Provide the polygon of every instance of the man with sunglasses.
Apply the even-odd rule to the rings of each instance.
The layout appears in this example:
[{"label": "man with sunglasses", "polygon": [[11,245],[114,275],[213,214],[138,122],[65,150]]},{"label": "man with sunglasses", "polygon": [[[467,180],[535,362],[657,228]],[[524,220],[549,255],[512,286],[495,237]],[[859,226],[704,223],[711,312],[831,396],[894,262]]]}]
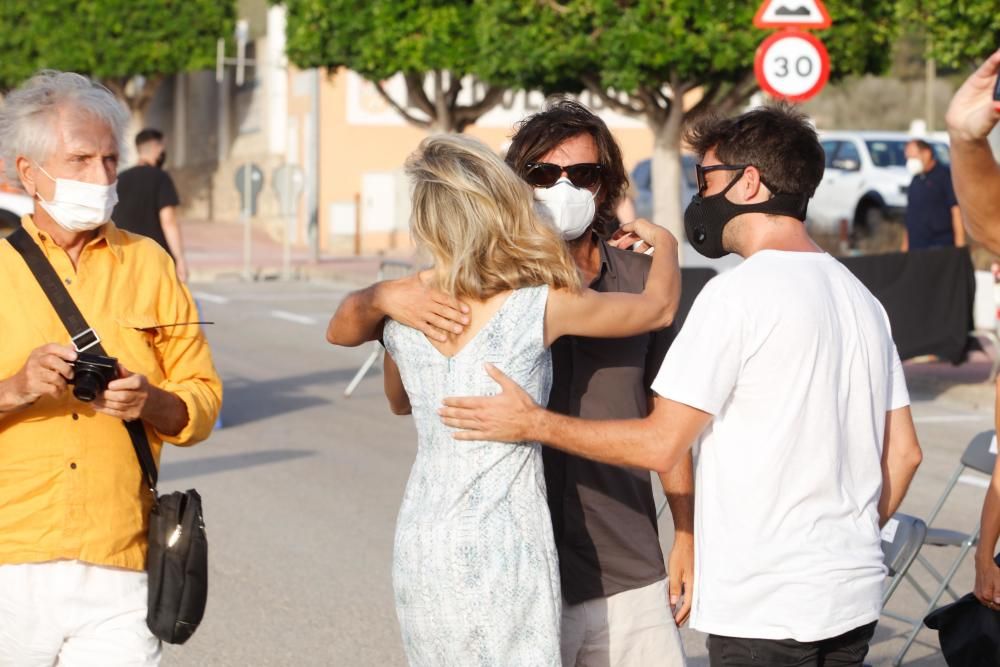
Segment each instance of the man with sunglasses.
[{"label": "man with sunglasses", "polygon": [[821,250],[809,237],[803,224],[808,201],[823,176],[824,153],[806,117],[787,107],[760,108],[731,119],[708,118],[689,131],[688,141],[703,160],[698,170],[700,189],[685,212],[685,231],[695,250],[714,258],[734,251],[746,259],[742,264],[712,280],[699,294],[652,385],[656,406],[646,419],[626,421],[585,421],[545,411],[496,369],[487,370],[503,389],[498,396],[445,399],[442,418],[460,440],[540,441],[575,454],[615,464],[671,471],[699,440],[693,627],[707,634],[711,665],[862,665],[880,612],[884,576],[879,529],[897,509],[921,459],[902,370],[883,307],[844,266]]},{"label": "man with sunglasses", "polygon": [[[677,626],[686,620],[693,600],[693,473],[690,455],[672,472],[660,476],[674,520],[675,535],[667,569],[659,540],[655,505],[649,469],[606,465],[547,448],[544,452],[546,483],[559,561],[563,597],[562,658],[567,667],[596,665],[630,667],[685,664]],[[506,155],[507,163],[535,189],[541,214],[549,216],[568,243],[585,283],[595,290],[642,293],[651,258],[620,248],[607,240],[619,227],[614,210],[626,191],[627,177],[620,150],[605,122],[578,103],[562,99],[520,123]],[[670,333],[663,331],[621,340],[563,338],[552,345],[553,383],[548,408],[563,414],[592,419],[626,419],[646,417],[652,403],[649,386],[669,343]],[[376,337],[379,324],[387,316],[418,329],[433,339],[444,340],[447,332],[460,333],[468,322],[461,304],[411,278],[379,284],[348,296],[331,322],[328,338],[338,344],[358,344]]]}]

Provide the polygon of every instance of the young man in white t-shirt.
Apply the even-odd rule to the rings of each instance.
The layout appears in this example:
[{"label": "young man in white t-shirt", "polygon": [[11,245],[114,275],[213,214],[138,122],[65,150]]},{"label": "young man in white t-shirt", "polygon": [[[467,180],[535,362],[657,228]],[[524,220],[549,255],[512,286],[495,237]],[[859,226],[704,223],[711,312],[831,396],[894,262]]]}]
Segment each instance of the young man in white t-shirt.
[{"label": "young man in white t-shirt", "polygon": [[732,251],[747,259],[738,267],[712,280],[697,298],[652,387],[658,404],[647,419],[626,421],[588,421],[545,412],[495,368],[488,369],[504,391],[495,397],[448,399],[441,411],[446,424],[462,430],[455,438],[471,440],[541,441],[580,455],[615,464],[669,470],[700,440],[697,475],[695,592],[691,626],[709,634],[711,665],[861,665],[879,615],[883,577],[879,527],[896,511],[921,459],[900,362],[882,306],[850,272],[811,241],[803,224],[808,200],[823,176],[824,156],[815,132],[802,115],[786,107],[760,108],[733,119],[707,119],[692,129],[687,139],[703,159],[698,171],[700,191],[684,214],[688,240],[702,253],[716,258]]}]

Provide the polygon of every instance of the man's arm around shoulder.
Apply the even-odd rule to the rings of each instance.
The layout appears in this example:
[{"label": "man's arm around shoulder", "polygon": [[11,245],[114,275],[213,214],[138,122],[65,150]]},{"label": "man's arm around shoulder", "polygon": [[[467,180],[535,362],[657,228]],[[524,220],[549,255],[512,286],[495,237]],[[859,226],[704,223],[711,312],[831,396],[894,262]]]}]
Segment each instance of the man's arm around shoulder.
[{"label": "man's arm around shoulder", "polygon": [[335,345],[353,347],[378,338],[385,315],[378,305],[378,293],[382,283],[378,283],[367,288],[350,293],[341,303],[335,312],[328,325],[326,336],[328,342]]},{"label": "man's arm around shoulder", "polygon": [[379,282],[367,288],[353,292],[344,299],[329,322],[326,337],[328,342],[335,345],[353,347],[379,338],[384,318],[389,317],[420,331],[430,338],[443,342],[451,335],[460,334],[469,323],[468,307],[456,299],[427,286],[424,277],[418,274],[403,279]]}]

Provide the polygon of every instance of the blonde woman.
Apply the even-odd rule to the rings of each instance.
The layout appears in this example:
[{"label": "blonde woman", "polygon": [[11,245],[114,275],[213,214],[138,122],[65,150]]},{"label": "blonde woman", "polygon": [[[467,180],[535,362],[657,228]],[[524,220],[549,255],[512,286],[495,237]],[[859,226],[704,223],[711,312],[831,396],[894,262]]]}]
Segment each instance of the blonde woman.
[{"label": "blonde woman", "polygon": [[[419,246],[433,258],[433,268],[421,275],[422,282],[468,304],[469,325],[460,333],[440,342],[390,319],[384,326],[383,340],[387,351],[385,388],[393,413],[414,415],[418,434],[418,450],[397,521],[393,574],[397,610],[406,653],[411,666],[492,665],[506,667],[559,665],[560,590],[557,561],[545,491],[540,444],[479,442],[468,448],[457,446],[436,413],[444,396],[493,393],[497,388],[484,366],[495,365],[526,388],[538,402],[547,399],[551,381],[550,344],[562,335],[619,338],[665,327],[671,322],[680,292],[675,240],[666,230],[644,222],[627,227],[657,249],[643,294],[603,294],[581,288],[577,269],[556,229],[535,215],[532,189],[483,144],[462,136],[439,135],[425,140],[406,165],[414,186],[411,231]],[[339,311],[331,321],[328,338],[339,344],[356,343],[340,323],[348,315]]]}]

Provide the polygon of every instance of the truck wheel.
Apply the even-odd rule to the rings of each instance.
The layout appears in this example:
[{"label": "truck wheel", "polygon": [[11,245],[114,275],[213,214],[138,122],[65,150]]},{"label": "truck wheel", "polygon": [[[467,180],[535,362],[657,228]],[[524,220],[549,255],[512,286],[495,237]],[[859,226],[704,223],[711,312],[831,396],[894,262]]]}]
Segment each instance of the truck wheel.
[{"label": "truck wheel", "polygon": [[887,221],[882,207],[876,201],[866,200],[860,203],[857,209],[855,219],[855,230],[859,231],[863,236],[870,236],[878,231],[878,229]]}]

